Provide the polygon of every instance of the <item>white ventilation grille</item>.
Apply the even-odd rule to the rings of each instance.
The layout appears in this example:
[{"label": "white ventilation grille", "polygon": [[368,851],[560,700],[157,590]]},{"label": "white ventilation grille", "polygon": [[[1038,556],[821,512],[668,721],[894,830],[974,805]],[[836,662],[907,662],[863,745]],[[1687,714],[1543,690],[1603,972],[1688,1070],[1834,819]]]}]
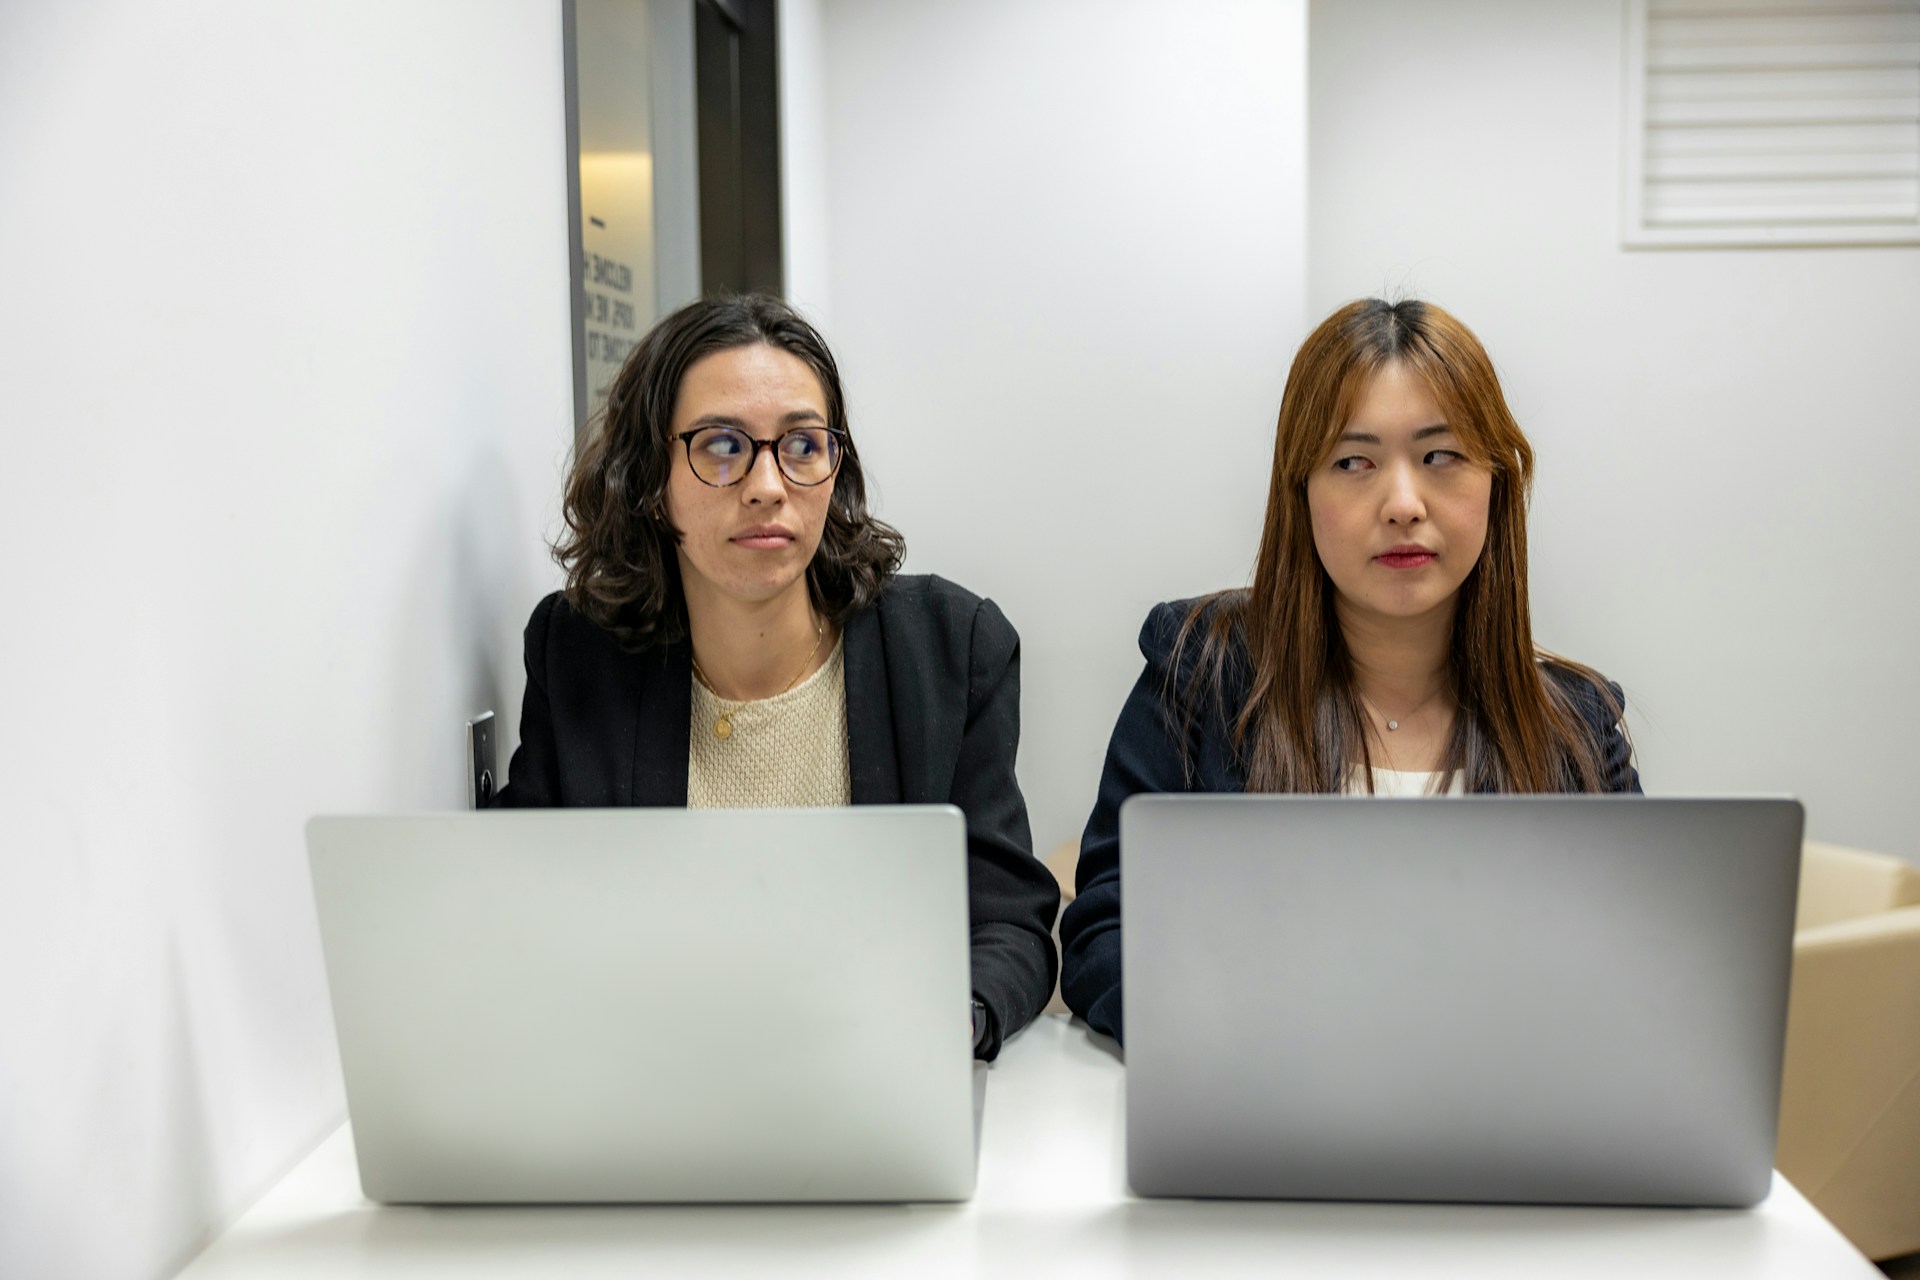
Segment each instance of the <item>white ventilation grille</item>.
[{"label": "white ventilation grille", "polygon": [[1920,243],[1920,0],[1629,0],[1625,239],[1629,246],[1871,244]]}]

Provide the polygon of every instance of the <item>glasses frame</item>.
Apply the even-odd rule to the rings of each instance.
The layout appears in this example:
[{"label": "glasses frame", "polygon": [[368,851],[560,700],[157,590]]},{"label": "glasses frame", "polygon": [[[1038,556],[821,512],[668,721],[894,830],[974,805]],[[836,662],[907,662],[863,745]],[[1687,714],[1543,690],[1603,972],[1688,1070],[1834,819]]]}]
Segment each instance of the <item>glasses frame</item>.
[{"label": "glasses frame", "polygon": [[[812,488],[828,482],[836,475],[850,447],[850,436],[846,431],[831,427],[813,426],[793,427],[770,439],[755,438],[742,427],[709,424],[672,436],[683,444],[689,469],[701,483],[717,488],[731,487],[744,481],[755,469],[762,448],[773,449],[776,469],[785,481],[800,487]],[[691,442],[694,437],[704,432],[716,430],[732,431],[745,438],[752,446],[752,456],[739,477],[733,481],[722,483],[710,481],[700,474],[692,462]],[[790,435],[804,431],[826,432],[838,445],[832,467],[820,480],[810,482],[796,479],[784,467],[777,446]]]}]

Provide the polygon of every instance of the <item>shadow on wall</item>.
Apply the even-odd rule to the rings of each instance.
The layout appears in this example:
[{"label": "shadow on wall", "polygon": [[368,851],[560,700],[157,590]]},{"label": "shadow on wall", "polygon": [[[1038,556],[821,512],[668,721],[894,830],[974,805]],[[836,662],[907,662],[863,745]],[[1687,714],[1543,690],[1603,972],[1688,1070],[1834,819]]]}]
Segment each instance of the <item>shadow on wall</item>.
[{"label": "shadow on wall", "polygon": [[445,490],[433,535],[417,548],[400,603],[394,639],[398,645],[388,697],[391,730],[381,745],[388,754],[382,807],[408,809],[466,807],[464,721],[483,710],[495,710],[503,764],[509,724],[518,724],[506,679],[521,663],[520,634],[536,589],[513,531],[528,528],[504,454],[490,446],[475,450],[460,481]]},{"label": "shadow on wall", "polygon": [[[152,1026],[160,1042],[155,1062],[161,1077],[150,1114],[164,1117],[165,1130],[149,1148],[157,1160],[135,1184],[151,1192],[151,1201],[126,1220],[161,1235],[149,1241],[119,1241],[93,1246],[95,1259],[163,1256],[171,1243],[164,1237],[170,1224],[194,1222],[204,1226],[158,1273],[169,1277],[186,1266],[225,1230],[237,1212],[232,1186],[223,1187],[219,1175],[219,1150],[236,1146],[233,1115],[226,1116],[228,1133],[220,1133],[220,1117],[211,1105],[215,1090],[207,1072],[199,1037],[205,1034],[204,1019],[196,1017],[186,958],[180,937],[170,936],[165,943],[165,978],[155,983],[160,997]],[[344,1118],[337,1097],[315,1130],[301,1137],[261,1186],[269,1186],[322,1141]],[[102,1150],[111,1145],[113,1137],[101,1138]],[[241,1135],[237,1146],[252,1145]],[[337,1080],[337,1064],[329,1068]]]},{"label": "shadow on wall", "polygon": [[165,1131],[148,1149],[157,1161],[141,1184],[153,1190],[159,1203],[146,1216],[159,1223],[204,1223],[207,1229],[176,1257],[164,1274],[172,1274],[204,1248],[223,1225],[224,1208],[215,1171],[213,1119],[208,1105],[208,1084],[196,1045],[188,979],[179,939],[169,936],[165,944],[164,1006],[156,1012],[164,1039],[157,1064],[165,1074],[157,1092],[165,1101],[150,1113],[164,1117]]}]

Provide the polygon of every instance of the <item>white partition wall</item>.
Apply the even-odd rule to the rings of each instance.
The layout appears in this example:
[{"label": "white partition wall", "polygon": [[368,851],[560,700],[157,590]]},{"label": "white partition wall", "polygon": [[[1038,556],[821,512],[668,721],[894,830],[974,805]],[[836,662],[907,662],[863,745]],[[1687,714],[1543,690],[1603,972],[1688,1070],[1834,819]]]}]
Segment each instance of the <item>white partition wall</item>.
[{"label": "white partition wall", "polygon": [[521,624],[555,576],[542,547],[571,440],[561,41],[558,5],[340,0],[301,7],[212,0],[187,6],[80,0],[0,12],[0,776],[0,1276],[132,1280],[170,1272],[344,1114],[302,848],[302,824],[313,811],[450,808],[464,804],[462,720],[487,705],[517,725]]},{"label": "white partition wall", "polygon": [[1274,415],[1304,314],[1304,5],[1286,0],[1074,0],[953,4],[937,0],[802,0],[782,6],[790,280],[795,301],[820,313],[847,380],[853,423],[884,515],[907,535],[910,572],[937,572],[998,600],[1023,635],[1024,720],[1020,772],[1040,848],[1077,836],[1091,807],[1108,733],[1140,665],[1135,635],[1153,602],[1245,583],[1260,530]]},{"label": "white partition wall", "polygon": [[1310,292],[1313,313],[1380,290],[1411,292],[1450,307],[1486,340],[1540,457],[1532,535],[1535,624],[1543,642],[1597,665],[1625,684],[1649,790],[1794,792],[1806,799],[1811,836],[1920,858],[1920,832],[1910,799],[1920,755],[1910,723],[1920,708],[1920,671],[1910,658],[1920,629],[1920,593],[1909,554],[1920,452],[1920,248],[1622,250],[1621,239],[1624,7],[1618,0],[1494,0],[1436,5],[1420,0],[1318,0],[1310,13]]}]

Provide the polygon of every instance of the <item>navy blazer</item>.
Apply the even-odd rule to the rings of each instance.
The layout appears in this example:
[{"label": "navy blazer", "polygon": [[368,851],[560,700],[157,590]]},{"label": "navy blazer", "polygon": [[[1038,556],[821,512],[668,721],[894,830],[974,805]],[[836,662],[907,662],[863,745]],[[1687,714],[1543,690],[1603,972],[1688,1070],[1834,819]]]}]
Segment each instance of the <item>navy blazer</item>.
[{"label": "navy blazer", "polygon": [[[1013,770],[1019,733],[1019,639],[996,605],[938,577],[896,575],[876,603],[847,619],[843,633],[851,796],[854,804],[952,803],[966,814],[973,992],[988,1010],[988,1032],[975,1054],[991,1059],[1002,1041],[1036,1017],[1050,997],[1057,967],[1051,929],[1060,902],[1057,882],[1033,853],[1026,807]],[[691,710],[691,648],[687,640],[634,655],[555,593],[539,602],[525,631],[526,686],[519,742],[496,807],[681,806],[687,805]]]},{"label": "navy blazer", "polygon": [[[1169,659],[1182,623],[1194,601],[1158,604],[1149,614],[1138,641],[1147,663],[1122,709],[1109,746],[1096,803],[1082,838],[1076,877],[1077,895],[1061,919],[1063,999],[1093,1028],[1122,1041],[1121,902],[1118,823],[1121,804],[1135,793],[1193,792],[1245,792],[1246,768],[1233,748],[1228,717],[1245,698],[1230,687],[1225,698],[1202,697],[1202,712],[1185,728],[1169,710],[1165,692],[1170,686],[1183,701],[1193,693],[1199,644],[1188,644],[1177,681],[1169,685]],[[1548,663],[1542,669],[1566,686],[1604,750],[1608,791],[1640,792],[1628,741],[1618,720],[1619,686],[1610,684],[1612,708],[1590,683]],[[1244,654],[1229,664],[1229,682],[1246,679]]]}]

